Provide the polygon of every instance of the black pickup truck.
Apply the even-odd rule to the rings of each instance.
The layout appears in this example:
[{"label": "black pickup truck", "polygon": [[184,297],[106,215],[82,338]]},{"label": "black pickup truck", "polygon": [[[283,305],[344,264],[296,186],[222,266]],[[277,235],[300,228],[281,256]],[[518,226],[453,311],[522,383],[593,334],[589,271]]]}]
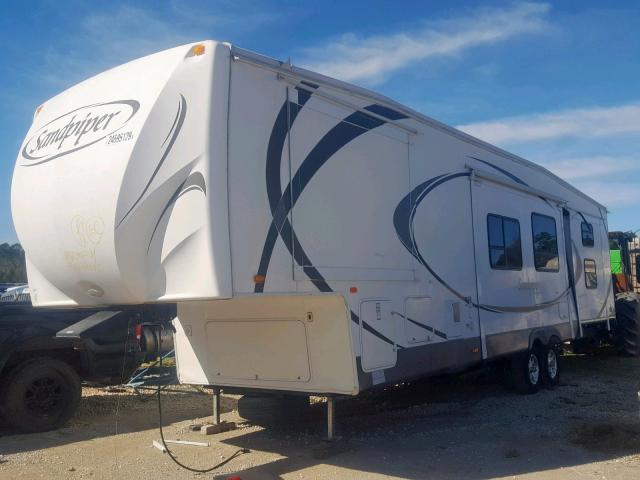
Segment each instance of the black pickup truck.
[{"label": "black pickup truck", "polygon": [[175,316],[175,305],[155,305],[81,309],[33,308],[28,300],[20,302],[0,302],[0,417],[9,427],[26,432],[36,432],[54,429],[64,424],[75,412],[81,396],[81,381],[108,385],[123,383],[142,362],[157,355],[156,324],[168,325]]}]

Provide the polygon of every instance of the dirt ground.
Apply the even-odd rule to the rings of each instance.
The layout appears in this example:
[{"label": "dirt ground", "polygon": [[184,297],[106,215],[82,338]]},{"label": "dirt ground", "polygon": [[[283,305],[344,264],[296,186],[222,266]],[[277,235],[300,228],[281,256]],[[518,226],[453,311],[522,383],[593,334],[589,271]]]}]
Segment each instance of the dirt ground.
[{"label": "dirt ground", "polygon": [[[148,479],[227,478],[236,473],[242,480],[283,479],[450,479],[519,478],[564,479],[640,479],[640,359],[621,358],[605,351],[593,356],[568,356],[565,360],[561,386],[530,396],[520,396],[509,390],[493,372],[483,371],[396,387],[386,392],[338,402],[337,428],[343,440],[328,447],[321,439],[324,432],[323,404],[315,404],[312,416],[305,424],[266,429],[246,424],[234,431],[206,437],[187,428],[211,413],[211,397],[199,394],[167,393],[163,398],[165,438],[211,442],[209,447],[175,445],[172,449],[180,461],[200,468],[219,462],[241,448],[251,449],[212,474],[194,474],[179,468],[164,454],[150,445],[159,438],[155,397],[142,398],[128,391],[114,392],[85,388],[81,409],[68,427],[44,434],[19,435],[0,430],[0,479],[98,479],[109,478]],[[234,397],[224,397],[224,420],[238,421]]]}]

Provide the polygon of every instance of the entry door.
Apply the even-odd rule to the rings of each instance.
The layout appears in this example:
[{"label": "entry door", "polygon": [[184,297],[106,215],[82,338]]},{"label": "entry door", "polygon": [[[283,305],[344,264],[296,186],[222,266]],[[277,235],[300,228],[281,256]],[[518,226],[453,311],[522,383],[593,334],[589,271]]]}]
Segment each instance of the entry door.
[{"label": "entry door", "polygon": [[570,291],[565,250],[565,246],[562,210],[558,207],[548,203],[540,201],[535,206],[531,214],[532,244],[528,247],[533,250],[534,262],[533,276],[535,287],[532,291],[534,295],[534,302],[539,308],[539,320],[542,325],[550,325],[570,322],[569,313],[569,305]]},{"label": "entry door", "polygon": [[[605,267],[609,262],[609,247],[606,227],[602,219],[585,213],[572,212],[571,221],[571,233],[573,238],[575,283],[579,322],[588,322],[613,313],[609,309],[611,304],[606,305],[610,294],[611,282],[610,272]],[[632,268],[632,275],[636,270]]]},{"label": "entry door", "polygon": [[483,344],[483,354],[485,358],[503,354],[522,348],[522,339],[507,334],[514,331],[529,329],[538,323],[538,313],[533,307],[536,282],[533,266],[533,256],[530,217],[533,205],[537,204],[536,197],[486,180],[473,179],[471,181],[477,280],[478,284],[478,302]]}]

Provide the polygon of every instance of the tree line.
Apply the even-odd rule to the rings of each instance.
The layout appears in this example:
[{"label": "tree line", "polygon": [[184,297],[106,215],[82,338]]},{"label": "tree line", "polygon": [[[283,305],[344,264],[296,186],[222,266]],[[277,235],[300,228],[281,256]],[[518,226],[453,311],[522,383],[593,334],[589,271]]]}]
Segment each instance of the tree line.
[{"label": "tree line", "polygon": [[0,244],[0,283],[26,283],[27,279],[24,251],[20,244],[17,243],[12,245],[8,243]]}]

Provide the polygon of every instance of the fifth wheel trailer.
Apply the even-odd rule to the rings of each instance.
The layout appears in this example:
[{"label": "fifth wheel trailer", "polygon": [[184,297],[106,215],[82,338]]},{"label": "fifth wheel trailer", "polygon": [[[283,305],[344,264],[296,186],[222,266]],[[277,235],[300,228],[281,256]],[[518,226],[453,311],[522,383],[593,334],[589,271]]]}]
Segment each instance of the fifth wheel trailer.
[{"label": "fifth wheel trailer", "polygon": [[614,319],[605,207],[543,168],[447,126],[373,92],[223,43],[207,41],[157,53],[106,71],[59,94],[38,107],[15,164],[12,188],[12,212],[18,236],[26,251],[33,302],[38,306],[83,306],[177,302],[178,315],[175,321],[178,375],[181,382],[235,389],[354,395],[368,389],[426,375],[460,370],[501,358],[516,358],[523,386],[534,391],[542,378],[556,379],[555,344],[581,337],[584,326]]}]

